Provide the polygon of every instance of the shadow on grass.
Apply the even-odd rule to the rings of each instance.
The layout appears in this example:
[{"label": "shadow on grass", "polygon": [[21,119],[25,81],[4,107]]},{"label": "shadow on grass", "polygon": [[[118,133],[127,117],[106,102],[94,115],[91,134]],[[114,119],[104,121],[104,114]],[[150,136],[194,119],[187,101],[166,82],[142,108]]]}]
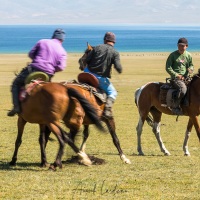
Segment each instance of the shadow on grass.
[{"label": "shadow on grass", "polygon": [[[131,156],[142,157],[164,157],[162,158],[167,157],[172,157],[170,156],[172,155],[168,156],[161,154],[149,154],[139,155],[138,153],[134,153],[132,154],[131,155]],[[172,156],[176,156],[178,155],[174,155]]]},{"label": "shadow on grass", "polygon": [[[20,170],[29,171],[41,171],[41,168],[39,163],[33,163],[21,162],[20,164],[20,162],[15,165],[17,166],[10,166],[9,162],[4,162],[0,161],[0,170],[3,171],[1,170],[10,171],[22,171]],[[35,167],[37,167],[40,169],[36,169]],[[34,169],[32,168],[33,167],[34,167]]]}]

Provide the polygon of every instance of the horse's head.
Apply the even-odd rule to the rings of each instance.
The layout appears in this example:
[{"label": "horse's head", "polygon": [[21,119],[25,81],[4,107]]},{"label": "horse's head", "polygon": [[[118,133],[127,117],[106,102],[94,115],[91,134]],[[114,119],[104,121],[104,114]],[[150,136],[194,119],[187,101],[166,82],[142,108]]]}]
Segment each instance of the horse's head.
[{"label": "horse's head", "polygon": [[86,66],[87,65],[86,60],[88,54],[93,48],[88,42],[87,44],[87,48],[84,53],[82,57],[80,58],[78,62],[80,66],[79,65],[79,69],[83,71]]}]

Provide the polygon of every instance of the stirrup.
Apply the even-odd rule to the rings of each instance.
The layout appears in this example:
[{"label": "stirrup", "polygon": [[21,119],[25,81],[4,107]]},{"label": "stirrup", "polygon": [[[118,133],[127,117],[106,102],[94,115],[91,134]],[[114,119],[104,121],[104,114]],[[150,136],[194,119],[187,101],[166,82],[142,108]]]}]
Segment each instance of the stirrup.
[{"label": "stirrup", "polygon": [[178,116],[182,116],[183,114],[182,109],[178,107],[179,108],[173,108],[172,111],[173,114]]}]

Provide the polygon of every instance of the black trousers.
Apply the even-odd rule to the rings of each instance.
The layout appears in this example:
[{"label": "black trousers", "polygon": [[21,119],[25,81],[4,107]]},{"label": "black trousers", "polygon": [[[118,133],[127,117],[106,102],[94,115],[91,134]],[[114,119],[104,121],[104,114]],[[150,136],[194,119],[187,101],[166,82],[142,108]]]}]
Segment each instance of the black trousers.
[{"label": "black trousers", "polygon": [[[15,106],[19,106],[20,105],[19,98],[19,94],[21,87],[23,87],[25,84],[25,80],[29,74],[33,72],[38,71],[40,71],[35,68],[34,68],[30,65],[26,66],[28,67],[23,68],[21,72],[17,75],[12,84],[11,89],[13,105]],[[53,75],[48,75],[51,81],[52,76]]]}]

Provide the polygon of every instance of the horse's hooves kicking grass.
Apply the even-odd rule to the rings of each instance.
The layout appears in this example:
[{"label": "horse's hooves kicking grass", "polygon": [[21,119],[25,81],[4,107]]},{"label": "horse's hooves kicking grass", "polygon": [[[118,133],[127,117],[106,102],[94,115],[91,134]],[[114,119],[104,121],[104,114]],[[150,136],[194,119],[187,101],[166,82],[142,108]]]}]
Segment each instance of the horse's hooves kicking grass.
[{"label": "horse's hooves kicking grass", "polygon": [[[101,165],[106,163],[104,159],[98,158],[97,157],[88,155],[88,156],[92,162],[92,165]],[[79,161],[79,157],[77,156],[72,156],[72,157],[63,162],[64,163],[68,164],[71,163],[80,164]]]}]

